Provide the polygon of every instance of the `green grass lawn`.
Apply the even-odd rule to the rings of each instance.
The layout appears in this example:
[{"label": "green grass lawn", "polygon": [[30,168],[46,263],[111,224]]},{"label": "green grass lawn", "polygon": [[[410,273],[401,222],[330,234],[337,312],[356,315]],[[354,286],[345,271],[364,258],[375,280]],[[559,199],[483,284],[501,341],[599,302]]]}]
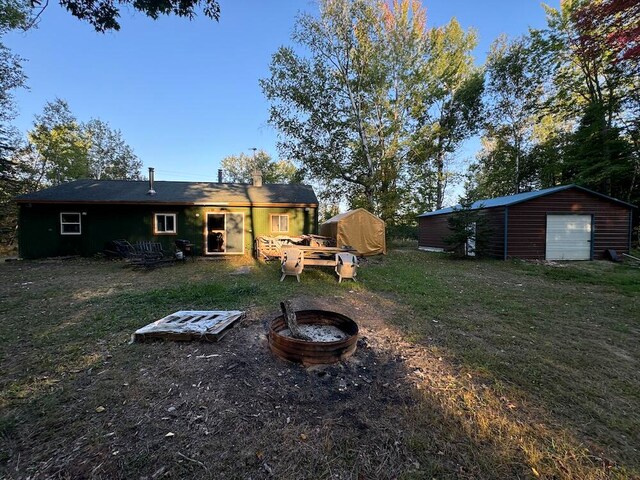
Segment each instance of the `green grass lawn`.
[{"label": "green grass lawn", "polygon": [[[188,263],[148,272],[131,271],[114,262],[79,260],[5,263],[0,268],[3,279],[0,296],[0,476],[20,478],[39,473],[65,477],[65,464],[55,471],[52,458],[72,458],[74,453],[57,432],[63,424],[71,436],[95,428],[93,400],[102,396],[116,402],[118,386],[135,381],[150,351],[127,345],[134,329],[178,309],[247,309],[250,331],[264,332],[264,322],[278,312],[278,302],[286,297],[302,303],[313,300],[329,306],[347,302],[369,338],[388,330],[389,349],[403,366],[408,401],[399,410],[398,431],[402,442],[390,443],[386,452],[402,450],[401,457],[410,460],[378,478],[504,478],[508,477],[579,478],[635,478],[640,472],[640,268],[603,262],[584,262],[555,266],[512,261],[466,261],[403,247],[362,263],[357,283],[337,283],[330,269],[305,269],[300,285],[290,278],[280,283],[277,264],[264,265],[245,259]],[[97,436],[81,444],[101,461],[113,463],[112,474],[152,475],[154,469],[138,447],[131,446],[132,458],[121,464],[102,451],[104,438]],[[382,454],[359,452],[356,445],[333,438],[340,454],[341,478],[357,478],[357,472],[372,472]],[[158,344],[157,382],[180,373],[177,357],[188,347]],[[236,478],[267,478],[269,471],[244,470],[244,463]],[[140,401],[159,394],[152,383],[135,392]],[[273,460],[271,465],[287,479],[287,468]],[[372,438],[387,438],[380,428],[371,427]],[[317,471],[297,478],[332,478]],[[300,459],[310,452],[307,444],[300,446]],[[258,362],[273,362],[268,356]]]}]

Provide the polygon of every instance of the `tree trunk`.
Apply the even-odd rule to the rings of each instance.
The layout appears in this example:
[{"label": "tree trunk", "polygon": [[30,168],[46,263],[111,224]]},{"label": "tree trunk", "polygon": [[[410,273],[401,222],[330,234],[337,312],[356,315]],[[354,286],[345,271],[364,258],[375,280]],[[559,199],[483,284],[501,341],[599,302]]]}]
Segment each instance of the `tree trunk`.
[{"label": "tree trunk", "polygon": [[444,159],[442,153],[438,153],[436,160],[437,179],[436,180],[436,210],[443,208],[444,194],[444,185],[445,181],[444,174]]},{"label": "tree trunk", "polygon": [[368,206],[367,210],[368,210],[377,215],[381,213],[377,210],[375,203],[375,193],[373,188],[369,186],[365,186],[364,188],[364,192],[366,200],[368,204]]},{"label": "tree trunk", "polygon": [[311,341],[311,338],[301,332],[296,317],[295,313],[292,308],[289,300],[286,300],[280,303],[281,308],[285,322],[289,329],[293,338],[309,341]]},{"label": "tree trunk", "polygon": [[520,155],[519,146],[520,145],[516,146],[515,171],[515,194],[521,193],[520,192]]}]

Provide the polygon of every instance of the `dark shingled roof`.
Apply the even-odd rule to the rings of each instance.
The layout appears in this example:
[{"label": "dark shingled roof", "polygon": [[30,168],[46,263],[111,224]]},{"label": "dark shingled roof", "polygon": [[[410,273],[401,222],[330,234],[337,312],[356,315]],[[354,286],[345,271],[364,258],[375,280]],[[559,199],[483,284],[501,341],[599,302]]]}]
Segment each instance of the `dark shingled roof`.
[{"label": "dark shingled roof", "polygon": [[144,204],[179,204],[196,205],[229,204],[239,205],[262,204],[297,204],[314,206],[318,204],[318,200],[311,186],[300,184],[265,184],[261,187],[255,187],[249,184],[194,182],[162,181],[154,182],[155,195],[148,195],[149,183],[145,181],[105,180],[76,180],[36,192],[19,196],[15,199],[19,203],[105,203]]}]

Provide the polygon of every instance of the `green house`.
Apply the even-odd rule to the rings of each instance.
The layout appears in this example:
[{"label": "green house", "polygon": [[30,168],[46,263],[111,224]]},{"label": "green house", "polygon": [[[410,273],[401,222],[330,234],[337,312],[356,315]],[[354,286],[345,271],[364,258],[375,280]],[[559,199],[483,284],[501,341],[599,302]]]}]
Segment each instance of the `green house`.
[{"label": "green house", "polygon": [[317,229],[318,200],[311,186],[299,184],[263,184],[260,175],[255,176],[252,184],[163,181],[154,182],[152,170],[149,181],[99,180],[77,180],[18,197],[19,213],[19,254],[26,259],[68,255],[90,256],[103,251],[106,243],[120,238],[132,242],[152,240],[162,243],[165,250],[172,251],[176,239],[189,240],[195,247],[196,254],[209,256],[252,254],[256,237],[263,235],[275,236],[282,235],[292,236],[315,233]]}]

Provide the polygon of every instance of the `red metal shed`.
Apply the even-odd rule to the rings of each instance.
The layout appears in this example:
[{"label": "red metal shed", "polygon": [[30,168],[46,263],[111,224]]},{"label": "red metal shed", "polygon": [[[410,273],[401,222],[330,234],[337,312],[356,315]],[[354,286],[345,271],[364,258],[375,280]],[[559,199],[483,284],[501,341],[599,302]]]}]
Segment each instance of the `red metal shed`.
[{"label": "red metal shed", "polygon": [[[606,249],[614,249],[619,253],[628,253],[630,249],[633,205],[575,185],[568,185],[475,202],[470,208],[483,211],[490,227],[488,249],[491,256],[504,259],[515,258],[549,260],[589,260],[603,258]],[[456,207],[452,207],[419,215],[419,248],[424,249],[445,250],[447,246],[444,239],[450,234],[447,221]]]}]

